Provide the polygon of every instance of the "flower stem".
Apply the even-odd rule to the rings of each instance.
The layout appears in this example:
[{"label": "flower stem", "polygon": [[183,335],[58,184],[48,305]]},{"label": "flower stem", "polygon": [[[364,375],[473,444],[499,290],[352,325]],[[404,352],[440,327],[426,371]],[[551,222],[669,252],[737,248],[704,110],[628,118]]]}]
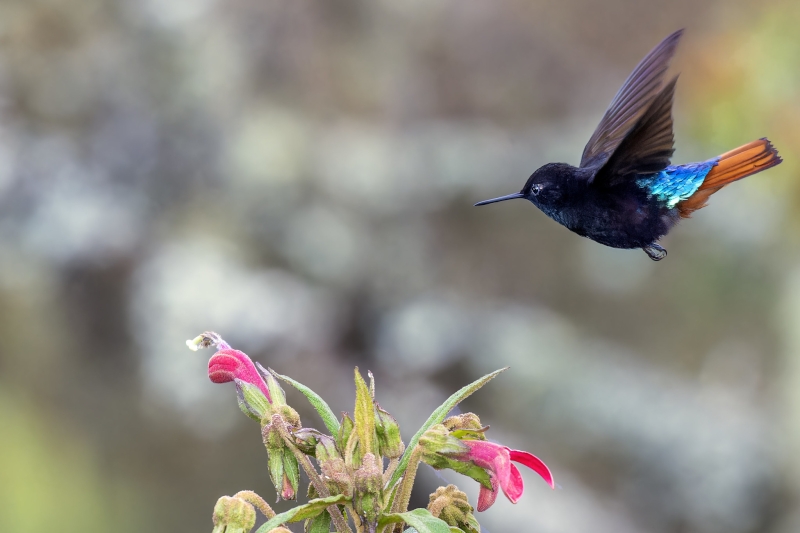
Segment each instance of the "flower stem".
[{"label": "flower stem", "polygon": [[275,513],[266,501],[253,491],[245,490],[247,491],[241,491],[235,494],[233,498],[239,498],[251,504],[261,512],[268,520],[275,516]]},{"label": "flower stem", "polygon": [[359,515],[355,511],[352,503],[348,502],[346,505],[346,507],[350,513],[353,518],[353,522],[356,528],[356,533],[364,533],[364,525],[363,521]]},{"label": "flower stem", "polygon": [[399,458],[395,458],[390,460],[386,470],[383,475],[383,482],[384,488],[388,488],[386,486],[395,470],[399,464]]},{"label": "flower stem", "polygon": [[[292,452],[308,476],[310,481],[321,497],[329,497],[330,493],[311,462],[306,455],[299,450],[294,443],[284,423],[278,426],[281,435],[286,445]],[[338,533],[353,533],[336,504],[327,508]]]},{"label": "flower stem", "polygon": [[421,457],[422,449],[418,444],[414,449],[411,455],[406,469],[404,473],[394,500],[392,506],[392,513],[401,513],[406,512],[409,504],[411,494]]}]

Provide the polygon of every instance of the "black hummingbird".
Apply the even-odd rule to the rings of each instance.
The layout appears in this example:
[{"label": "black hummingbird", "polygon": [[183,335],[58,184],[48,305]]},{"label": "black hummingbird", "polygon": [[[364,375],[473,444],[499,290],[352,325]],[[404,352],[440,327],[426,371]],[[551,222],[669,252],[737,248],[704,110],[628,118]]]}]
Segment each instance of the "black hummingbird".
[{"label": "black hummingbird", "polygon": [[577,234],[611,247],[627,249],[642,248],[653,261],[662,260],[668,253],[657,242],[682,218],[705,206],[709,197],[727,184],[772,167],[783,161],[766,138],[754,141],[707,161],[675,166],[669,164],[674,151],[673,124],[671,112],[677,76],[664,84],[664,77],[683,31],[679,30],[667,37],[644,58],[629,76],[614,98],[584,149],[579,168],[563,163],[550,163],[541,167],[530,176],[520,192],[476,203],[476,206],[520,198],[529,200],[547,215]]}]

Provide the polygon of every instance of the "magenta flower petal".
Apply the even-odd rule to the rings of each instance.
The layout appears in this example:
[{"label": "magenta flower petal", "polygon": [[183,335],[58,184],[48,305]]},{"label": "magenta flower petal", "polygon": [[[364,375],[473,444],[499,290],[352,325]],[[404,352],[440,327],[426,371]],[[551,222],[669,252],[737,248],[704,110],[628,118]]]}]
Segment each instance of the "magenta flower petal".
[{"label": "magenta flower petal", "polygon": [[509,464],[509,474],[507,477],[506,483],[501,485],[506,496],[512,503],[516,504],[522,496],[524,488],[524,483],[521,474],[514,464]]},{"label": "magenta flower petal", "polygon": [[477,510],[483,511],[489,508],[494,503],[500,488],[512,503],[517,503],[523,494],[524,484],[521,474],[512,461],[516,461],[532,469],[545,479],[550,486],[555,487],[552,474],[545,464],[535,456],[527,452],[516,450],[511,450],[505,446],[487,441],[469,440],[464,440],[463,443],[471,449],[462,457],[478,466],[487,470],[492,484],[492,491],[481,486]]},{"label": "magenta flower petal", "polygon": [[213,355],[209,361],[208,368],[208,374],[211,381],[215,383],[225,383],[238,379],[256,386],[263,392],[267,400],[271,402],[271,397],[266,384],[256,369],[252,361],[245,353],[238,350],[228,348],[220,350]]},{"label": "magenta flower petal", "polygon": [[497,480],[495,476],[491,475],[490,477],[493,489],[488,489],[482,485],[480,485],[479,495],[477,505],[477,511],[482,512],[490,508],[495,502],[499,489]]},{"label": "magenta flower petal", "polygon": [[514,450],[510,450],[510,457],[512,461],[525,465],[540,475],[548,484],[551,488],[555,488],[554,478],[550,470],[544,462],[534,455],[526,451]]}]

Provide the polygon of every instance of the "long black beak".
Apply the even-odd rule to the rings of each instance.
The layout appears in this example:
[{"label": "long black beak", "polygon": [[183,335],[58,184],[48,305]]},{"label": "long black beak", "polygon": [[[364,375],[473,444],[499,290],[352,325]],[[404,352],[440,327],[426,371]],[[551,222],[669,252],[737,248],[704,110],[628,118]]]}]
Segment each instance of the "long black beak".
[{"label": "long black beak", "polygon": [[478,202],[473,206],[480,206],[503,201],[521,198],[525,198],[525,195],[521,193],[515,193],[503,196]]}]

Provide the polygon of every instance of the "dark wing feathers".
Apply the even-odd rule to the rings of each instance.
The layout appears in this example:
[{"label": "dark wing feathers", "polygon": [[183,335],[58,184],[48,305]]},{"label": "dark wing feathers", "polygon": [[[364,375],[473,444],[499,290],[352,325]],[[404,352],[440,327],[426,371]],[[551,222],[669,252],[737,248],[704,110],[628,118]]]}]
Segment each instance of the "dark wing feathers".
[{"label": "dark wing feathers", "polygon": [[658,94],[644,113],[622,141],[603,167],[599,169],[593,178],[592,182],[613,185],[616,180],[632,175],[652,173],[660,171],[667,167],[674,151],[673,123],[671,114],[677,75]]},{"label": "dark wing feathers", "polygon": [[584,150],[580,164],[582,168],[591,167],[600,168],[605,164],[653,101],[661,90],[663,79],[670,61],[674,54],[683,30],[678,30],[666,38],[643,59],[629,76],[612,101]]}]

